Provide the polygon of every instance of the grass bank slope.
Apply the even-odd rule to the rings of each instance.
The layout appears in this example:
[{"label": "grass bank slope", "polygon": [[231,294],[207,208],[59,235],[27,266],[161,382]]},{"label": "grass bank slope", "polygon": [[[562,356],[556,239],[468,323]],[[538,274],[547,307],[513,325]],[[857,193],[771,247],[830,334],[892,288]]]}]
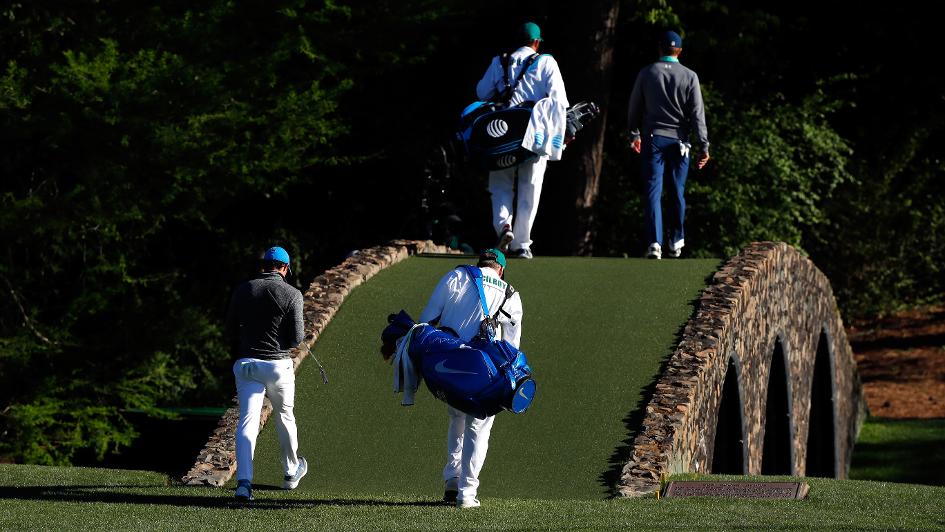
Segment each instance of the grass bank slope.
[{"label": "grass bank slope", "polygon": [[[613,469],[612,458],[628,437],[627,417],[641,409],[644,390],[655,381],[661,362],[671,354],[676,336],[692,313],[692,304],[719,263],[715,260],[648,261],[641,259],[541,258],[509,262],[507,278],[522,294],[524,311],[522,346],[537,377],[538,397],[525,415],[499,414],[493,429],[488,457],[482,474],[480,494],[485,497],[521,497],[555,499],[604,498],[610,489],[605,477]],[[388,314],[404,309],[416,318],[441,275],[470,257],[431,258],[415,256],[378,274],[351,293],[312,351],[329,372],[331,383],[322,386],[313,360],[305,360],[298,374],[296,405],[301,451],[314,467],[298,489],[362,497],[388,494],[411,497],[427,497],[442,493],[441,469],[445,460],[446,407],[422,387],[415,406],[403,407],[392,391],[390,367],[378,355],[379,336]],[[256,453],[256,484],[277,486],[281,484],[278,444],[272,423],[261,434]]]}]

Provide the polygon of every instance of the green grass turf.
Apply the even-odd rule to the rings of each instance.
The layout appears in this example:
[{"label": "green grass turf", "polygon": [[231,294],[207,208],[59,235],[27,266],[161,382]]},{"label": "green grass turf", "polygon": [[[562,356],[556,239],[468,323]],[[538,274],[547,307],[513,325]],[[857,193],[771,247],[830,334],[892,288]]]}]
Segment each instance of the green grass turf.
[{"label": "green grass turf", "polygon": [[851,465],[850,478],[865,480],[894,480],[900,482],[945,486],[945,419],[925,419],[903,420],[876,418],[870,418],[864,424],[857,442]]},{"label": "green grass turf", "polygon": [[[575,498],[603,499],[608,493],[612,457],[630,435],[624,418],[641,409],[644,389],[655,381],[662,360],[671,353],[676,336],[692,313],[692,304],[719,263],[715,260],[672,260],[557,258],[510,261],[507,278],[522,294],[524,310],[522,346],[534,371],[539,390],[530,411],[520,416],[502,412],[495,421],[479,493],[484,497]],[[301,450],[313,467],[299,488],[347,496],[385,496],[428,497],[442,494],[441,470],[445,459],[447,417],[444,406],[421,387],[415,407],[403,407],[392,390],[390,366],[381,360],[378,350],[387,315],[403,308],[416,318],[441,275],[469,257],[432,258],[414,257],[386,270],[352,292],[317,343],[313,352],[330,374],[330,383],[322,386],[314,362],[306,360],[298,373],[296,405]],[[256,452],[254,484],[281,486],[280,454],[274,428],[270,422],[260,436]]]},{"label": "green grass turf", "polygon": [[418,498],[394,494],[349,499],[319,488],[307,491],[256,490],[257,500],[244,506],[235,503],[229,490],[169,485],[165,476],[149,472],[106,469],[48,467],[1,464],[0,469],[0,530],[396,530],[701,530],[870,529],[941,530],[945,525],[945,488],[905,484],[807,479],[812,488],[806,501],[767,501],[714,498],[591,500],[541,500],[518,498],[484,498],[482,509],[462,510],[436,504],[432,497]]}]

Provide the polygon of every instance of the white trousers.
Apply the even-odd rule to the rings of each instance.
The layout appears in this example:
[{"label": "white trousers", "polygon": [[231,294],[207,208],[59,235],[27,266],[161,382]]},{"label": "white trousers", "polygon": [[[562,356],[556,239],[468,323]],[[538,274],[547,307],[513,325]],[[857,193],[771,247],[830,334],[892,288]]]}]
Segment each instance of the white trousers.
[{"label": "white trousers", "polygon": [[299,464],[297,429],[293,411],[294,405],[295,377],[292,359],[272,360],[264,360],[249,358],[241,358],[234,363],[233,370],[235,378],[240,411],[240,415],[236,433],[237,480],[253,480],[253,459],[256,441],[260,427],[260,419],[264,398],[267,394],[273,407],[273,415],[283,455],[282,465],[285,475],[295,474]]},{"label": "white trousers", "polygon": [[[514,239],[509,246],[509,250],[530,249],[532,242],[530,234],[537,212],[547,162],[547,158],[540,157],[533,163],[528,163],[489,173],[489,191],[491,195],[493,214],[493,221],[497,236],[501,236],[504,226],[509,225],[514,235]],[[513,220],[513,202],[516,198],[515,185],[517,177],[517,200],[515,204]]]},{"label": "white trousers", "polygon": [[490,433],[495,417],[491,416],[485,419],[479,419],[456,409],[452,407],[447,407],[449,416],[448,438],[447,442],[448,454],[448,459],[443,471],[443,476],[447,488],[456,488],[458,492],[457,501],[472,500],[476,498],[479,484],[478,478],[486,457]]}]

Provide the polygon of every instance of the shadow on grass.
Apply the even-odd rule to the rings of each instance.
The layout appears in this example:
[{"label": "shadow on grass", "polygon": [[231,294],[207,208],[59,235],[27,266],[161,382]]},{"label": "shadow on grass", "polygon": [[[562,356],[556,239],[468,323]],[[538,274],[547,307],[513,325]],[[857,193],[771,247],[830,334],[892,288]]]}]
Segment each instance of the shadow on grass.
[{"label": "shadow on grass", "polygon": [[[654,396],[657,383],[666,370],[676,348],[682,340],[686,326],[696,315],[699,309],[698,303],[705,288],[694,299],[690,300],[692,311],[689,317],[676,332],[671,352],[661,363],[657,372],[648,386],[642,390],[640,400],[623,420],[628,435],[614,451],[608,460],[609,468],[598,476],[598,482],[608,490],[610,498],[619,497],[617,487],[622,475],[623,468],[632,456],[633,446],[633,441],[642,428],[642,423],[645,416],[645,408]],[[710,287],[715,271],[706,277],[704,284],[706,288]]]},{"label": "shadow on grass", "polygon": [[892,420],[879,418],[870,420],[870,423],[883,426],[887,431],[871,441],[860,441],[855,445],[851,466],[850,477],[855,479],[945,486],[945,455],[942,451],[945,447],[945,419]]},{"label": "shadow on grass", "polygon": [[[380,500],[335,498],[321,499],[269,499],[257,497],[254,501],[242,502],[234,499],[229,491],[220,491],[221,495],[177,495],[136,493],[130,490],[156,489],[153,485],[98,486],[94,485],[80,485],[78,486],[26,486],[20,487],[0,486],[0,499],[71,502],[137,504],[179,506],[226,509],[231,508],[245,508],[269,510],[280,510],[306,508],[321,506],[350,506],[431,507],[441,506],[453,508],[439,501],[384,501]],[[254,487],[254,491],[268,491],[278,489],[270,486]]]},{"label": "shadow on grass", "polygon": [[627,431],[628,435],[614,451],[608,460],[609,468],[598,476],[598,482],[608,490],[609,497],[613,498],[618,496],[617,486],[621,478],[624,467],[631,457],[633,448],[633,441],[641,428],[645,413],[645,407],[651,400],[655,392],[657,381],[665,369],[668,359],[661,364],[660,370],[650,385],[643,389],[641,397],[634,409],[622,420]]}]

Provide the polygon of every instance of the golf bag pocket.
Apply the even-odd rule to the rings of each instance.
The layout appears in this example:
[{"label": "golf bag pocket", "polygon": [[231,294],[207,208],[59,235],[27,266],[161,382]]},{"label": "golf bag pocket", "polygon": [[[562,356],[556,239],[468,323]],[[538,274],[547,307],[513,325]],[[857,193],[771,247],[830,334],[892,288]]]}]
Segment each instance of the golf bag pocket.
[{"label": "golf bag pocket", "polygon": [[505,340],[492,341],[482,338],[477,338],[469,343],[474,347],[488,353],[501,374],[503,378],[496,380],[502,383],[502,390],[495,390],[485,395],[494,395],[501,398],[499,405],[501,408],[517,414],[522,413],[530,406],[534,398],[537,386],[532,377],[532,371],[528,364],[525,354]]},{"label": "golf bag pocket", "polygon": [[480,352],[468,349],[431,354],[423,358],[421,370],[428,388],[434,396],[457,409],[482,419],[500,411],[492,397],[501,393],[501,389],[492,390],[497,386],[503,384],[489,358]]},{"label": "golf bag pocket", "polygon": [[501,409],[497,399],[501,394],[504,376],[491,357],[486,353],[467,345],[445,332],[427,326],[416,329],[409,352],[420,368],[420,372],[428,388],[433,395],[451,406],[476,417],[483,418],[496,413]]},{"label": "golf bag pocket", "polygon": [[459,131],[456,136],[462,141],[464,149],[471,162],[483,170],[499,170],[512,167],[536,159],[538,155],[522,147],[522,143],[532,112],[531,107],[501,107],[489,102],[474,102],[463,111]]}]

